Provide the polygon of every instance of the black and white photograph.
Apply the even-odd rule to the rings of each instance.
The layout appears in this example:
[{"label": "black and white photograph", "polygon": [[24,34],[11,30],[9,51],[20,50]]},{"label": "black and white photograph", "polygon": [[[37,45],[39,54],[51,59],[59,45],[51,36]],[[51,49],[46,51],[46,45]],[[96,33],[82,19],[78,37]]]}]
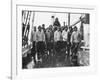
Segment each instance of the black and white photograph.
[{"label": "black and white photograph", "polygon": [[90,64],[90,25],[90,18],[91,18],[89,13],[68,12],[64,12],[46,11],[30,10],[29,10],[26,9],[21,11],[21,24],[22,35],[21,33],[22,39],[22,69],[38,69],[47,68],[68,67],[78,67],[89,66]]},{"label": "black and white photograph", "polygon": [[64,77],[67,79],[66,77],[70,76],[69,77],[77,75],[78,76],[91,74],[95,72],[97,68],[95,67],[96,65],[96,34],[96,20],[95,16],[96,12],[95,8],[92,6],[85,6],[58,4],[49,4],[41,3],[39,4],[35,3],[15,2],[15,5],[13,2],[12,30],[12,75],[13,79],[20,80],[18,79],[24,80],[31,79],[40,78]]},{"label": "black and white photograph", "polygon": [[99,0],[1,0],[1,5],[0,3],[1,11],[0,16],[1,22],[0,20],[1,30],[1,40],[0,38],[1,46],[0,51],[1,55],[0,59],[0,80],[100,80],[100,49],[100,21],[100,5]]}]

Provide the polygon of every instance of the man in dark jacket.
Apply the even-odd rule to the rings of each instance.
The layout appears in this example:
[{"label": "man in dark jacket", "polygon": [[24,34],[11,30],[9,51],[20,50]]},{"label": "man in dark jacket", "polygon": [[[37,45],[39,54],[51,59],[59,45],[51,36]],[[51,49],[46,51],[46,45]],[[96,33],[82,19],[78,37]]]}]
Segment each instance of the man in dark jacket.
[{"label": "man in dark jacket", "polygon": [[61,25],[58,18],[56,18],[53,25],[54,26],[60,27]]}]

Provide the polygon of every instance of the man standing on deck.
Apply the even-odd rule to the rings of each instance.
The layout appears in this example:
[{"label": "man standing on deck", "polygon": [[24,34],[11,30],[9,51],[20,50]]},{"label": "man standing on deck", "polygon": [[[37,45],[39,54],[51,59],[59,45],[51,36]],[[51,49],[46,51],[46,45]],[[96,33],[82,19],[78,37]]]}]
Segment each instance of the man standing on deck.
[{"label": "man standing on deck", "polygon": [[40,25],[38,28],[38,32],[36,34],[37,47],[38,58],[41,62],[43,60],[41,58],[43,57],[45,48],[44,42],[45,44],[45,35],[43,31],[42,33],[42,29]]},{"label": "man standing on deck", "polygon": [[76,25],[74,28],[74,30],[71,36],[71,43],[73,48],[72,53],[72,55],[76,55],[78,50],[79,43],[81,42],[81,38],[80,33],[77,29]]},{"label": "man standing on deck", "polygon": [[54,39],[55,45],[54,43],[55,46],[56,56],[58,56],[62,53],[60,53],[61,49],[62,38],[62,34],[60,28],[58,27],[56,31],[54,33]]},{"label": "man standing on deck", "polygon": [[63,43],[63,48],[65,48],[66,49],[67,47],[67,52],[69,56],[68,47],[68,29],[67,25],[63,31],[62,31]]},{"label": "man standing on deck", "polygon": [[36,54],[36,27],[34,25],[34,28],[31,33],[31,36],[32,48],[31,52],[35,63],[36,63],[36,56],[35,58]]}]

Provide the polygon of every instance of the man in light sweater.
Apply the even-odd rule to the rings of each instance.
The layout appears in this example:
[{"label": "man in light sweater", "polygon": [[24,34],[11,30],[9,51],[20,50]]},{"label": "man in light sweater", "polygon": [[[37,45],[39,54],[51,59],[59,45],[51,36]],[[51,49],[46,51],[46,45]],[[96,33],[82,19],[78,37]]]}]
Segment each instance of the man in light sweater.
[{"label": "man in light sweater", "polygon": [[63,48],[67,49],[67,53],[69,57],[69,53],[68,50],[69,52],[68,48],[69,50],[68,46],[69,48],[68,43],[68,27],[66,26],[62,33],[63,41],[63,46],[62,44]]},{"label": "man in light sweater", "polygon": [[32,48],[31,52],[35,63],[36,63],[36,57],[35,59],[36,53],[36,27],[34,25],[34,28],[31,33],[31,36]]},{"label": "man in light sweater", "polygon": [[42,57],[44,53],[45,47],[45,43],[44,45],[45,41],[45,36],[44,31],[43,33],[40,25],[38,28],[38,30],[36,34],[37,47],[38,57],[39,61],[41,57],[42,59]]},{"label": "man in light sweater", "polygon": [[54,43],[55,47],[55,50],[58,56],[59,53],[60,55],[61,48],[62,38],[62,34],[60,28],[58,27],[56,31],[54,33],[54,41],[55,45]]},{"label": "man in light sweater", "polygon": [[68,27],[65,27],[65,28],[62,32],[63,41],[64,45],[64,47],[67,47],[68,37]]},{"label": "man in light sweater", "polygon": [[72,55],[76,55],[78,50],[79,44],[81,41],[81,36],[79,30],[78,32],[76,25],[74,28],[73,34],[72,32],[71,38],[72,50]]}]

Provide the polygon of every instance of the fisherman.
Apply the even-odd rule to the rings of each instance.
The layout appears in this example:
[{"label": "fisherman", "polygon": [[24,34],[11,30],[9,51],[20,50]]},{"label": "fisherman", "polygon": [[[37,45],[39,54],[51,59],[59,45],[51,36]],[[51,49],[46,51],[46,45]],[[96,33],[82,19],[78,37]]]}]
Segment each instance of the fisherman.
[{"label": "fisherman", "polygon": [[54,26],[60,27],[61,25],[58,18],[56,18],[53,25]]},{"label": "fisherman", "polygon": [[[63,48],[65,48],[66,49],[67,47],[67,52],[68,52],[68,46],[67,46],[68,44],[68,27],[66,26],[64,30],[62,32],[63,42],[63,46],[62,44]],[[65,49],[65,51],[66,51],[66,50]],[[68,53],[68,54],[69,54],[70,53]]]},{"label": "fisherman", "polygon": [[42,29],[40,25],[38,28],[38,32],[36,34],[37,47],[38,57],[39,61],[42,61],[41,57],[42,58],[43,57],[45,48],[44,42],[45,44],[45,35],[42,31]]},{"label": "fisherman", "polygon": [[34,28],[31,33],[31,38],[32,46],[32,50],[31,50],[34,61],[35,64],[36,62],[36,56],[35,58],[36,54],[36,27],[34,25]]},{"label": "fisherman", "polygon": [[80,33],[75,25],[74,30],[71,36],[71,43],[73,47],[72,54],[72,55],[76,55],[78,50],[78,46],[81,41],[81,38]]},{"label": "fisherman", "polygon": [[50,53],[51,49],[51,32],[49,27],[46,31],[46,41],[48,54]]},{"label": "fisherman", "polygon": [[81,36],[79,31],[78,31],[76,26],[75,25],[74,30],[71,36],[71,40],[72,50],[72,59],[71,60],[74,65],[74,66],[78,66],[78,56],[77,52],[78,54],[79,45],[81,41]]},{"label": "fisherman", "polygon": [[59,52],[61,51],[61,47],[62,35],[60,28],[61,27],[57,27],[57,29],[54,33],[54,39],[55,45],[54,43],[55,47],[55,55],[58,56],[62,53]]},{"label": "fisherman", "polygon": [[46,38],[47,38],[46,33],[46,31],[45,24],[42,24],[41,30],[44,35],[45,39],[45,42],[43,42],[45,50],[44,51],[48,50],[47,49]]}]

